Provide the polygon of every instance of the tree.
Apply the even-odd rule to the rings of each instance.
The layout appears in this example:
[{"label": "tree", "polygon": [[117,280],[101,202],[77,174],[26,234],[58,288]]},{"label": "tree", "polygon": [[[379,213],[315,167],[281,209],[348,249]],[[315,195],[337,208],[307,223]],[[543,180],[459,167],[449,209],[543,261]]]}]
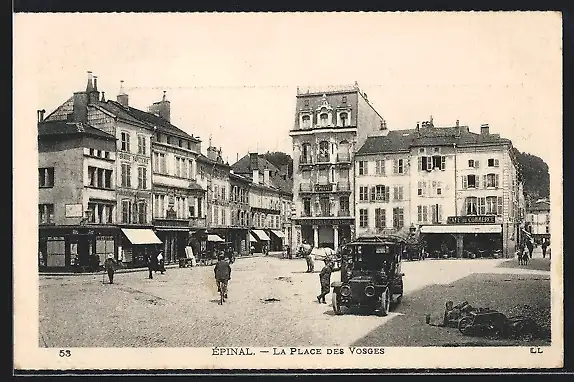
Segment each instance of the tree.
[{"label": "tree", "polygon": [[288,165],[288,177],[291,177],[293,173],[293,160],[290,155],[286,154],[287,153],[277,151],[273,152],[268,152],[261,155],[266,159],[278,168],[281,169],[284,165]]},{"label": "tree", "polygon": [[525,152],[522,153],[518,150],[514,148],[514,151],[520,165],[523,177],[525,198],[526,198],[527,206],[541,198],[549,198],[549,175],[548,166],[542,158]]}]

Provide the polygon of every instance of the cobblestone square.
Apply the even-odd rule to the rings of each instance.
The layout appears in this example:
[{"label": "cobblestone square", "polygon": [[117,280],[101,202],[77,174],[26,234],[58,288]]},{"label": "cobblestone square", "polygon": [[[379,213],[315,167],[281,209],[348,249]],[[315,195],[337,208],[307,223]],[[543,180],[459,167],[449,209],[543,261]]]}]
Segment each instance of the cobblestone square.
[{"label": "cobblestone square", "polygon": [[[430,309],[439,312],[444,306],[445,296],[425,292],[429,287],[448,287],[470,275],[483,274],[476,287],[470,288],[475,294],[458,296],[454,287],[448,298],[483,301],[480,291],[486,279],[509,274],[536,277],[538,288],[543,288],[536,303],[549,308],[550,295],[549,272],[536,269],[504,267],[505,260],[428,260],[402,263],[405,276],[405,293],[402,304],[387,316],[349,314],[334,316],[328,295],[328,304],[318,304],[315,297],[319,292],[319,271],[323,263],[317,262],[314,274],[305,273],[306,265],[304,259],[286,260],[268,257],[240,258],[234,263],[227,302],[220,307],[212,266],[168,269],[164,276],[158,273],[149,281],[147,272],[117,273],[112,286],[101,276],[40,276],[40,334],[39,343],[41,347],[201,347],[224,346],[341,346],[364,343],[370,346],[423,346],[419,337],[426,312]],[[422,329],[430,331],[424,345],[440,345],[442,340],[452,342],[457,333],[450,333],[448,338],[443,338],[444,328]],[[524,288],[516,281],[504,284],[506,288]],[[338,271],[330,281],[340,280]],[[528,293],[522,293],[519,298],[528,298]],[[519,301],[523,304],[534,304],[529,301]],[[491,306],[502,310],[502,306]]]}]

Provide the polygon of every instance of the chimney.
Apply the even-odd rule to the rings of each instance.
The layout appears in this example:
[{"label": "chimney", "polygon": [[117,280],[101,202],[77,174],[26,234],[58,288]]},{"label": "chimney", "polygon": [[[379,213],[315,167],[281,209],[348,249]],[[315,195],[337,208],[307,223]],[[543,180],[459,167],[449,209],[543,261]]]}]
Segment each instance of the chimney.
[{"label": "chimney", "polygon": [[93,80],[93,76],[91,71],[88,71],[88,79],[86,88],[86,92],[89,92],[87,93],[94,91]]},{"label": "chimney", "polygon": [[217,161],[218,157],[218,151],[215,147],[211,146],[210,145],[207,149],[207,158],[213,161]]},{"label": "chimney", "polygon": [[258,184],[259,182],[259,170],[257,169],[253,169],[253,183]]},{"label": "chimney", "polygon": [[106,102],[105,97],[105,92],[101,92],[102,96],[101,98],[101,102]]},{"label": "chimney", "polygon": [[120,90],[118,95],[117,96],[117,102],[121,104],[123,106],[127,108],[129,105],[129,98],[127,94],[125,93],[124,88],[124,82],[122,79],[120,82]]},{"label": "chimney", "polygon": [[252,170],[259,169],[258,162],[258,153],[250,153],[250,169]]},{"label": "chimney", "polygon": [[270,171],[267,167],[266,169],[265,167],[263,177],[263,181],[264,185],[269,186],[270,184]]},{"label": "chimney", "polygon": [[73,106],[72,121],[77,122],[83,122],[87,123],[87,106],[89,102],[89,97],[87,92],[75,92],[73,95]]},{"label": "chimney", "polygon": [[458,119],[456,121],[456,127],[459,127],[459,123],[460,123]]},{"label": "chimney", "polygon": [[481,127],[481,135],[488,135],[489,133],[489,125],[487,124],[482,124]]},{"label": "chimney", "polygon": [[42,109],[37,111],[38,115],[38,122],[42,122],[44,121],[45,109]]},{"label": "chimney", "polygon": [[[93,83],[92,90],[86,92],[88,92],[89,103],[94,103],[99,101],[99,92],[97,89],[97,76],[93,76]],[[88,82],[88,88],[90,85],[91,79],[89,79]]]}]

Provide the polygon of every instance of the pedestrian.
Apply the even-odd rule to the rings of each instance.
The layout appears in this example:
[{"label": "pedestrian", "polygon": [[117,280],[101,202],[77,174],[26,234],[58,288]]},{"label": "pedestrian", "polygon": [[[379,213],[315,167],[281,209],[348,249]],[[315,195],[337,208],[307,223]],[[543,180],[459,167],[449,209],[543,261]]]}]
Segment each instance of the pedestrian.
[{"label": "pedestrian", "polygon": [[548,247],[548,243],[547,239],[543,239],[542,245],[541,245],[543,257],[544,259],[546,256],[546,252]]},{"label": "pedestrian", "polygon": [[303,241],[299,251],[301,255],[305,257],[307,265],[307,273],[311,272],[310,254],[312,250],[312,247],[306,242],[308,241]]},{"label": "pedestrian", "polygon": [[149,253],[147,259],[149,274],[149,279],[153,279],[153,270],[154,272],[157,268],[157,257],[155,256],[151,253]]},{"label": "pedestrian", "polygon": [[315,255],[311,252],[309,255],[310,271],[308,272],[313,273],[314,271],[315,259]]},{"label": "pedestrian", "polygon": [[157,268],[155,268],[161,272],[161,274],[164,274],[165,270],[165,266],[163,254],[163,251],[160,250],[157,256]]},{"label": "pedestrian", "polygon": [[318,302],[326,304],[325,296],[330,292],[330,283],[331,273],[339,270],[341,268],[335,268],[335,265],[333,261],[326,261],[326,265],[322,269],[319,275],[320,282],[321,292],[317,297]]},{"label": "pedestrian", "polygon": [[112,253],[108,254],[108,255],[104,265],[108,275],[109,280],[109,284],[113,284],[113,280],[115,271],[115,261]]},{"label": "pedestrian", "polygon": [[528,251],[530,259],[532,259],[532,255],[534,247],[533,243],[531,239],[527,239],[526,244]]}]

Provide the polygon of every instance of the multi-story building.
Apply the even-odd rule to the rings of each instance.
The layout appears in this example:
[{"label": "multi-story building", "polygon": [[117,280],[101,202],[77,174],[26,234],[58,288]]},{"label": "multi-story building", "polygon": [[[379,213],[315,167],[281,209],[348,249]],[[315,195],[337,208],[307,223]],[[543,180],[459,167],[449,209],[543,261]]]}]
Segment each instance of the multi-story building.
[{"label": "multi-story building", "polygon": [[206,219],[206,230],[198,232],[197,239],[200,244],[199,250],[203,252],[212,250],[207,247],[208,242],[232,242],[232,233],[229,229],[229,225],[231,220],[231,207],[229,199],[230,181],[230,166],[223,161],[221,150],[211,145],[211,138],[207,150],[207,156],[201,154],[197,158],[197,180],[200,186],[207,190],[204,205],[202,210]]},{"label": "multi-story building", "polygon": [[535,240],[539,243],[544,239],[550,239],[550,202],[546,199],[542,199],[537,201],[527,209],[526,217],[527,227],[527,231],[532,234]]},{"label": "multi-story building", "polygon": [[[108,100],[103,107],[115,107],[151,129],[154,133],[150,138],[151,148],[147,149],[148,139],[138,134],[138,153],[146,154],[149,149],[152,158],[151,162],[152,202],[149,207],[153,218],[152,223],[159,238],[163,244],[164,258],[167,263],[173,263],[186,256],[185,247],[190,243],[190,235],[200,229],[205,229],[205,218],[200,217],[201,206],[205,197],[205,190],[196,182],[197,164],[197,158],[201,152],[201,140],[185,132],[171,123],[171,107],[164,91],[162,100],[151,105],[146,112],[129,105],[124,91],[125,98],[119,98],[124,104]],[[138,172],[138,187],[141,180]],[[145,170],[142,175],[147,176]]]},{"label": "multi-story building", "polygon": [[41,110],[38,123],[39,181],[39,268],[57,268],[88,267],[93,265],[94,256],[101,263],[109,253],[115,254],[117,250],[118,229],[114,225],[116,221],[115,170],[116,140],[114,136],[92,127],[72,113],[69,120],[43,121],[43,112]]},{"label": "multi-story building", "polygon": [[355,192],[359,194],[356,213],[358,233],[388,229],[396,231],[407,231],[412,227],[418,228],[426,243],[428,252],[447,250],[460,257],[466,252],[481,253],[503,250],[504,255],[512,255],[519,238],[523,215],[522,179],[511,141],[496,134],[490,134],[488,125],[482,125],[480,134],[470,132],[468,126],[460,126],[458,120],[455,127],[435,127],[431,119],[414,129],[390,131],[386,129],[368,138],[354,158],[357,175]]},{"label": "multi-story building", "polygon": [[292,198],[292,186],[287,167],[279,169],[263,156],[256,153],[249,153],[232,165],[233,172],[242,176],[250,181],[248,198],[250,215],[249,220],[251,231],[249,239],[256,252],[261,251],[265,248],[270,251],[281,251],[284,245],[288,245],[292,234],[290,218]]},{"label": "multi-story building", "polygon": [[250,241],[253,240],[249,234],[250,220],[249,191],[251,180],[250,179],[235,173],[232,169],[229,176],[230,180],[230,194],[229,198],[231,214],[230,225],[231,234],[234,251],[241,255],[245,255],[249,252],[250,246]]},{"label": "multi-story building", "polygon": [[355,201],[353,156],[357,149],[362,146],[368,135],[385,128],[385,121],[369,102],[366,94],[361,91],[355,82],[355,85],[325,89],[297,91],[294,129],[289,132],[293,142],[294,163],[293,168],[293,198],[295,205],[294,217],[296,237],[293,241],[297,246],[303,239],[317,247],[327,246],[336,249],[341,242],[354,236],[355,222],[354,210]]}]

